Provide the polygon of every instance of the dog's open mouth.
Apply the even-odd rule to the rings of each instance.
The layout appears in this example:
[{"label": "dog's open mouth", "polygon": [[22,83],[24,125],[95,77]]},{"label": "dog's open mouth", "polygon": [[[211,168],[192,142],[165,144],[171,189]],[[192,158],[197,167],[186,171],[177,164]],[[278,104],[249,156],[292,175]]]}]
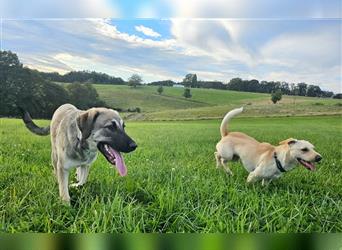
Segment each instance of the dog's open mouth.
[{"label": "dog's open mouth", "polygon": [[120,152],[114,149],[109,145],[105,143],[100,142],[97,146],[100,152],[104,155],[108,162],[109,162],[113,165],[115,165],[118,171],[121,176],[125,176],[127,173],[127,169],[125,165],[124,160]]},{"label": "dog's open mouth", "polygon": [[315,169],[315,165],[311,162],[306,161],[300,158],[297,158],[298,162],[302,165],[307,169],[311,171],[314,171]]}]

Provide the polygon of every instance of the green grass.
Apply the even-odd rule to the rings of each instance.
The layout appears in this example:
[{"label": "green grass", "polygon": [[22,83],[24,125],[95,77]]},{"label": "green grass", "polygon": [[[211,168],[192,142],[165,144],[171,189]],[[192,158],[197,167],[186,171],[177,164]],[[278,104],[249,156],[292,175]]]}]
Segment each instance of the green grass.
[{"label": "green grass", "polygon": [[[73,207],[67,207],[59,202],[57,185],[53,175],[50,163],[50,143],[48,137],[41,137],[30,134],[19,120],[11,119],[0,119],[0,227],[3,232],[205,232],[342,232],[342,205],[341,118],[337,116],[320,117],[246,118],[237,118],[232,121],[231,129],[247,133],[259,140],[275,144],[285,138],[292,137],[311,141],[324,158],[316,172],[310,172],[302,167],[298,167],[267,187],[246,184],[247,173],[239,162],[232,163],[231,168],[236,176],[230,178],[222,171],[216,170],[213,153],[219,137],[219,120],[170,122],[127,122],[127,131],[137,142],[139,146],[135,152],[125,155],[129,175],[123,178],[100,155],[93,165],[86,185],[78,189],[71,189]],[[41,125],[48,121],[40,121]]]},{"label": "green grass", "polygon": [[126,119],[137,120],[186,120],[207,119],[220,118],[229,110],[243,105],[247,107],[244,116],[291,116],[295,115],[299,116],[308,115],[331,115],[342,114],[341,100],[304,97],[283,96],[283,99],[275,105],[271,103],[269,94],[230,91],[225,90],[203,89],[191,89],[192,98],[188,99],[182,97],[183,88],[164,87],[164,91],[162,95],[157,94],[157,86],[142,86],[135,89],[127,86],[111,85],[98,85],[94,85],[100,96],[111,107],[124,109],[137,107],[141,108],[142,113],[138,114],[134,113],[128,113],[123,115]]},{"label": "green grass", "polygon": [[106,101],[109,105],[127,108],[136,106],[140,106],[145,112],[165,110],[166,109],[176,109],[193,108],[205,106],[222,105],[229,103],[240,103],[247,100],[262,99],[269,98],[266,94],[242,92],[217,90],[213,89],[191,89],[192,98],[187,99],[182,96],[184,91],[183,88],[164,87],[164,91],[161,96],[157,92],[157,86],[141,86],[136,88],[132,88],[128,86],[112,85],[102,85],[94,84],[93,86],[96,88],[101,98]]}]

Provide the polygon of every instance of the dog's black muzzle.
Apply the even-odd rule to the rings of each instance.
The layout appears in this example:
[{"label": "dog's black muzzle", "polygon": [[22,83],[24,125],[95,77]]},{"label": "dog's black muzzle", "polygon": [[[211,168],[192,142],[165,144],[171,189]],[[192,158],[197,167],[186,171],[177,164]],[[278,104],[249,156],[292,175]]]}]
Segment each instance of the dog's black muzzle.
[{"label": "dog's black muzzle", "polygon": [[138,147],[136,143],[133,141],[129,144],[129,151],[127,152],[132,152],[133,151]]},{"label": "dog's black muzzle", "polygon": [[123,132],[116,135],[111,142],[108,143],[111,147],[120,152],[128,153],[134,151],[137,147],[137,145],[135,141],[126,134],[126,133]]}]

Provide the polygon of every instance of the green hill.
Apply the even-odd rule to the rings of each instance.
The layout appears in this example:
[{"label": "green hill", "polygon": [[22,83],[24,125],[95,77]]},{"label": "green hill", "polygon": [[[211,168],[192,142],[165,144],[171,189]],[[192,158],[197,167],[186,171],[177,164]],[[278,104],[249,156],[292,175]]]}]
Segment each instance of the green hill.
[{"label": "green hill", "polygon": [[268,95],[262,94],[242,92],[228,91],[209,89],[191,89],[192,97],[193,98],[187,99],[182,96],[184,89],[182,88],[164,87],[164,91],[161,96],[157,92],[157,86],[143,86],[135,88],[119,85],[94,85],[103,100],[111,106],[123,108],[140,107],[145,112],[149,112],[166,110],[195,108],[220,105],[224,105],[228,103],[240,103],[244,100],[259,99],[264,99],[268,97]]},{"label": "green hill", "polygon": [[280,102],[276,104],[272,104],[270,100],[270,94],[254,93],[222,90],[208,89],[191,89],[192,98],[187,99],[182,96],[184,89],[182,88],[164,87],[164,91],[161,96],[157,92],[157,86],[142,86],[137,88],[133,88],[123,85],[97,85],[93,85],[97,90],[101,98],[110,106],[114,108],[121,108],[125,109],[138,107],[142,110],[140,114],[134,113],[129,113],[123,114],[125,117],[134,120],[174,120],[203,119],[220,118],[229,110],[243,105],[245,108],[244,116],[300,116],[307,115],[342,114],[341,101],[333,99],[304,97],[284,96]]}]

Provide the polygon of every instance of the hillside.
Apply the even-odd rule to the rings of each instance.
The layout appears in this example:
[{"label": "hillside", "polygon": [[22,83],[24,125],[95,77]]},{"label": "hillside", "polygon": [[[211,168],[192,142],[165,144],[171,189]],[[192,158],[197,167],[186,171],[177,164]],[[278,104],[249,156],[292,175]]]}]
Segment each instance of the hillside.
[{"label": "hillside", "polygon": [[145,112],[149,112],[166,110],[195,108],[222,105],[229,103],[240,103],[246,100],[259,99],[259,100],[267,98],[269,95],[254,93],[240,92],[209,89],[191,89],[192,97],[193,98],[187,99],[182,96],[184,89],[182,88],[164,87],[164,91],[161,96],[157,92],[157,86],[143,86],[135,88],[119,85],[97,85],[96,83],[95,87],[103,100],[107,102],[110,106],[123,108],[140,107]]},{"label": "hillside", "polygon": [[230,109],[244,105],[245,109],[244,116],[303,116],[305,115],[342,114],[342,105],[340,100],[321,98],[283,96],[283,99],[275,105],[271,103],[269,94],[242,92],[222,90],[206,89],[191,89],[192,98],[187,99],[182,96],[183,88],[164,87],[164,91],[162,95],[157,94],[157,86],[144,86],[134,89],[127,86],[117,85],[99,85],[94,85],[97,90],[101,98],[110,106],[116,108],[130,108],[139,107],[141,110],[141,114],[133,113],[122,114],[127,118],[134,120],[171,120],[204,119],[220,118]]}]

